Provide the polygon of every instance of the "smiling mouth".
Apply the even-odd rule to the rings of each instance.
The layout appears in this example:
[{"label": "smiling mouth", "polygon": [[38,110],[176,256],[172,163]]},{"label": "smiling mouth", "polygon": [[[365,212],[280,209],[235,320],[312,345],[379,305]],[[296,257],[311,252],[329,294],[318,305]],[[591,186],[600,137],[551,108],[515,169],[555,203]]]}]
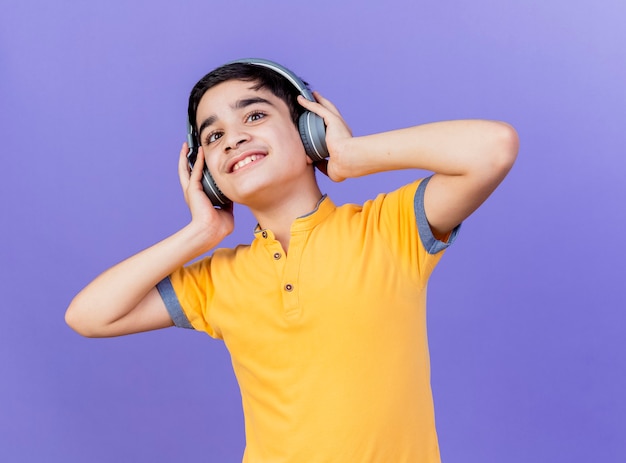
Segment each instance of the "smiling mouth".
[{"label": "smiling mouth", "polygon": [[231,172],[235,172],[245,166],[251,163],[261,159],[265,157],[264,155],[258,154],[253,154],[241,160],[234,165]]}]

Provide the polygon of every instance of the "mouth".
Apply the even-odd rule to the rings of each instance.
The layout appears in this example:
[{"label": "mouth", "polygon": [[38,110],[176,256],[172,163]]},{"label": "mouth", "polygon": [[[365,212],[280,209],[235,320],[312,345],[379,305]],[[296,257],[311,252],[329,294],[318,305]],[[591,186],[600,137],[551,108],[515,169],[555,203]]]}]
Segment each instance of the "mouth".
[{"label": "mouth", "polygon": [[233,160],[233,162],[229,169],[229,173],[233,173],[247,166],[264,158],[265,154],[257,152],[244,155],[238,159]]}]

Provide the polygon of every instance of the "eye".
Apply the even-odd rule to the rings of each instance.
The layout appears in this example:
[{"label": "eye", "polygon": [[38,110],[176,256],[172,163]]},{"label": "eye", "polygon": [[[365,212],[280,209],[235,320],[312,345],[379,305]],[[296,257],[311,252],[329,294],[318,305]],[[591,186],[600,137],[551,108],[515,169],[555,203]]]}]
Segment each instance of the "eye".
[{"label": "eye", "polygon": [[254,122],[259,120],[265,117],[266,115],[264,112],[260,111],[254,111],[246,116],[246,122]]},{"label": "eye", "polygon": [[210,144],[216,141],[220,138],[221,138],[223,134],[222,133],[218,131],[215,131],[208,134],[205,139],[205,144]]}]

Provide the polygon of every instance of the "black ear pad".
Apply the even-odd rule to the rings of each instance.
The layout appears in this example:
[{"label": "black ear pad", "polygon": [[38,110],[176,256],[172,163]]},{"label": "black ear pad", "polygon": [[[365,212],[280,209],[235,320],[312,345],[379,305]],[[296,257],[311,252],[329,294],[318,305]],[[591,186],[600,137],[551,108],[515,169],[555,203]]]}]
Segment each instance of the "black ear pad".
[{"label": "black ear pad", "polygon": [[203,170],[203,174],[202,183],[203,189],[209,198],[213,205],[222,208],[230,204],[231,200],[220,190],[205,164]]},{"label": "black ear pad", "polygon": [[299,118],[298,122],[299,132],[307,155],[314,161],[321,161],[329,156],[328,150],[325,139],[326,134],[325,125],[323,119],[316,114],[306,110]]},{"label": "black ear pad", "polygon": [[[229,198],[227,198],[217,185],[205,164],[203,168],[202,182],[203,189],[206,194],[214,206],[222,208],[230,204],[231,202]],[[189,148],[187,155],[188,164],[191,170],[196,162],[199,144],[193,128],[189,121],[187,123],[187,140]]]}]

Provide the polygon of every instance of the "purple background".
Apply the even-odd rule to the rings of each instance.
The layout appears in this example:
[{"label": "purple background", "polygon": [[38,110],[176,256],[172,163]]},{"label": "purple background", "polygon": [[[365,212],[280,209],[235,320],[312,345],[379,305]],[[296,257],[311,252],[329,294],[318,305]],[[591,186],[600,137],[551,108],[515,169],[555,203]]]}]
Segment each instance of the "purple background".
[{"label": "purple background", "polygon": [[[180,228],[189,219],[176,176],[178,150],[184,138],[186,101],[191,86],[207,71],[231,59],[251,56],[275,59],[291,68],[338,105],[357,135],[445,119],[476,117],[510,121],[519,131],[522,147],[516,166],[496,193],[464,225],[461,236],[431,278],[429,320],[433,383],[442,456],[445,462],[585,462],[626,460],[625,250],[626,44],[626,2],[614,1],[519,0],[342,2],[249,1],[84,1],[2,0],[0,15],[1,244],[0,405],[0,462],[108,462],[239,461],[244,447],[239,393],[224,346],[204,335],[175,329],[107,340],[82,339],[64,324],[63,313],[72,296],[104,269]],[[400,185],[423,173],[404,171],[322,185],[338,203],[359,201]],[[253,219],[239,207],[236,231],[225,244],[251,240]]]}]

